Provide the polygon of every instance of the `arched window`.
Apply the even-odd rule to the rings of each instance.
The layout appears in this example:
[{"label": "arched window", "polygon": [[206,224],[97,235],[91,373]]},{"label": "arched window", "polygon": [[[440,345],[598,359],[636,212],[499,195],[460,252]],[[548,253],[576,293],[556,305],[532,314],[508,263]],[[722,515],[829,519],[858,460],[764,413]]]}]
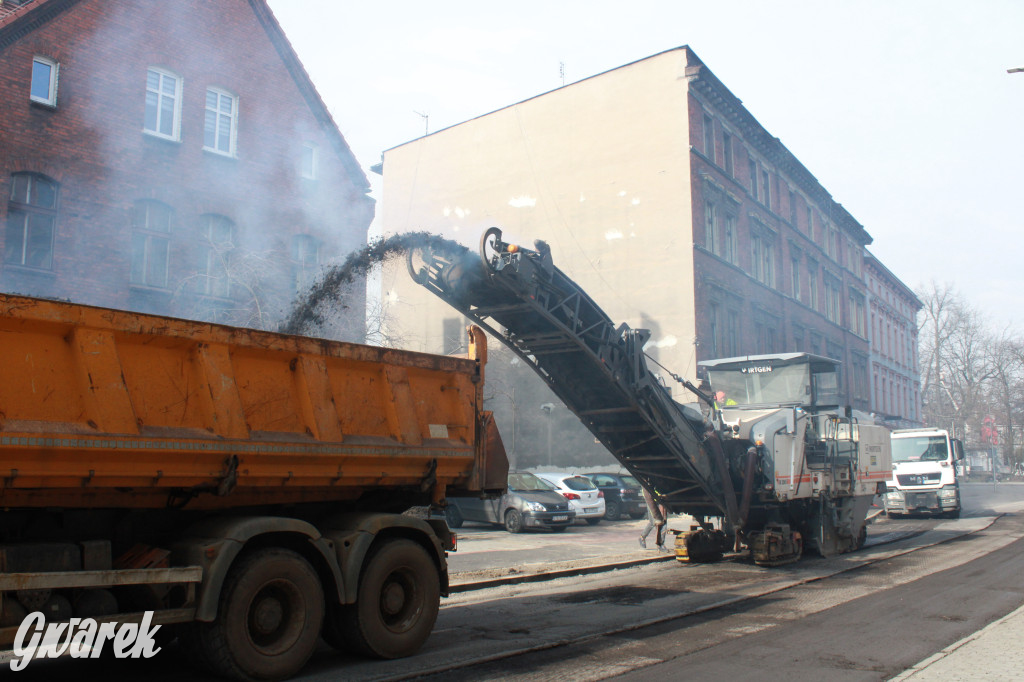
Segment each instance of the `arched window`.
[{"label": "arched window", "polygon": [[169,251],[171,224],[173,212],[169,206],[157,201],[144,200],[136,202],[133,212],[132,254],[130,283],[165,289],[168,285]]},{"label": "arched window", "polygon": [[214,214],[206,214],[200,217],[202,233],[205,239],[205,275],[201,291],[206,295],[224,298],[230,297],[231,277],[228,258],[235,245],[235,224],[226,216]]},{"label": "arched window", "polygon": [[52,270],[55,228],[59,185],[45,176],[34,173],[16,173],[11,175],[11,193],[9,198],[5,245],[5,262],[12,264],[42,269]]}]

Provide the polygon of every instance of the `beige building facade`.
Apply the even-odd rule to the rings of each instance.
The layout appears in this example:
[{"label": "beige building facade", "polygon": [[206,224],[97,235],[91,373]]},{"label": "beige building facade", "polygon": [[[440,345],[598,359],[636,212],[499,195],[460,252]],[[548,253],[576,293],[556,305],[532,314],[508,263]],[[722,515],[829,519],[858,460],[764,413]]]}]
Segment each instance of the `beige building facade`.
[{"label": "beige building facade", "polygon": [[[556,266],[578,283],[614,321],[652,330],[648,353],[672,372],[696,381],[699,360],[772,352],[807,351],[833,357],[843,362],[843,387],[850,405],[867,410],[870,402],[869,347],[863,256],[871,237],[775,136],[767,132],[688,47],[683,46],[625,65],[389,149],[383,155],[384,190],[379,214],[386,235],[421,230],[443,235],[476,250],[480,236],[490,225],[502,228],[505,240],[530,246],[536,238],[549,243]],[[383,274],[382,293],[392,323],[411,349],[448,353],[456,349],[460,316],[413,283],[403,267],[392,267]],[[693,400],[682,387],[672,386],[677,399]]]}]

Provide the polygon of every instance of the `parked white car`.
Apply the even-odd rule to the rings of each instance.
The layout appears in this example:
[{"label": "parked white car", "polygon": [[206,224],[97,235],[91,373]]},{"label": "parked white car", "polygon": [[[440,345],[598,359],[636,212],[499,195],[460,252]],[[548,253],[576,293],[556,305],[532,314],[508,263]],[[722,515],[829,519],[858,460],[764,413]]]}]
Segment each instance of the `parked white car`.
[{"label": "parked white car", "polygon": [[606,508],[604,494],[589,478],[580,475],[549,473],[541,472],[534,475],[555,487],[556,491],[565,497],[576,514],[576,519],[585,519],[588,524],[596,526],[605,515]]}]

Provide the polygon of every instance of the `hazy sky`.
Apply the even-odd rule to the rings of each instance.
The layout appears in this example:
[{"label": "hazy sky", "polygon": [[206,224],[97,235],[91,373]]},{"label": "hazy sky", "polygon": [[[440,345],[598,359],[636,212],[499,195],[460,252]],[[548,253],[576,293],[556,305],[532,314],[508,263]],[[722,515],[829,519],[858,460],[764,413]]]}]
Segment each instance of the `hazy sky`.
[{"label": "hazy sky", "polygon": [[1024,206],[1024,73],[1008,74],[1007,68],[1024,66],[1024,2],[1017,0],[683,1],[521,0],[506,3],[319,0],[268,0],[272,8],[380,198],[381,178],[368,171],[384,150],[422,135],[427,124],[432,132],[561,86],[590,76],[680,45],[688,44],[770,133],[779,138],[875,239],[869,249],[911,288],[951,283],[997,327],[1024,325],[1024,226],[1018,201]]}]

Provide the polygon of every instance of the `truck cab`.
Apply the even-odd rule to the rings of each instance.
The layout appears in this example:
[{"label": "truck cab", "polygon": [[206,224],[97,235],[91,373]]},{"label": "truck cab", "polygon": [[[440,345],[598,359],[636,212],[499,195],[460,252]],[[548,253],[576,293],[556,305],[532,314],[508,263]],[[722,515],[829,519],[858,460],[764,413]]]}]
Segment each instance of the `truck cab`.
[{"label": "truck cab", "polygon": [[889,518],[910,514],[941,515],[957,519],[961,512],[959,484],[956,467],[964,457],[961,441],[950,437],[947,430],[932,428],[893,430],[891,437],[893,471],[885,497],[885,508]]}]

